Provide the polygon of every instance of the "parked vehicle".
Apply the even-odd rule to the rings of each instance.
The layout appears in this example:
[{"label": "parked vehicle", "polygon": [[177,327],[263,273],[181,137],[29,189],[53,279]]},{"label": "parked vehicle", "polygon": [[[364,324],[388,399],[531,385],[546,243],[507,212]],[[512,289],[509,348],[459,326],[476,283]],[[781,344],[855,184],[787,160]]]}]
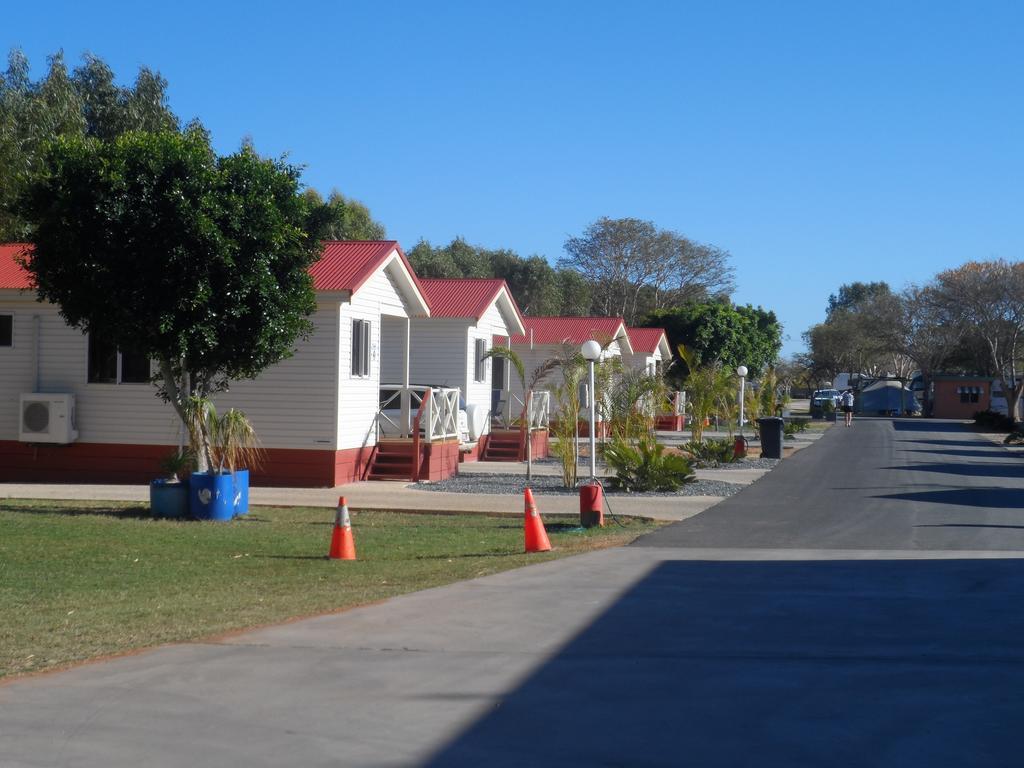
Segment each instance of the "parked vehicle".
[{"label": "parked vehicle", "polygon": [[824,390],[816,390],[812,395],[810,404],[812,408],[822,408],[826,403],[831,402],[833,408],[838,406],[842,394],[837,389],[826,389]]}]

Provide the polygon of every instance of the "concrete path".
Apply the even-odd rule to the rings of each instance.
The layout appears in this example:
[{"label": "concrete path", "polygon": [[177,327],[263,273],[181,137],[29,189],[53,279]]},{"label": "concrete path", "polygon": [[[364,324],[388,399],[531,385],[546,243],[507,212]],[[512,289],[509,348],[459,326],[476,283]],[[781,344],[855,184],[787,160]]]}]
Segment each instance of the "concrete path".
[{"label": "concrete path", "polygon": [[1018,609],[1024,595],[1024,465],[954,424],[860,419],[853,430],[839,428],[746,490],[710,511],[654,534],[633,547],[599,552],[422,592],[347,612],[255,631],[218,641],[181,645],[0,686],[0,766],[392,766],[528,766],[1012,766],[1020,763],[1024,706],[1024,617]]},{"label": "concrete path", "polygon": [[[520,495],[475,494],[428,492],[409,487],[409,483],[373,481],[351,483],[333,488],[281,488],[253,487],[250,492],[251,505],[336,507],[339,496],[345,495],[351,510],[370,509],[394,511],[499,514],[522,515],[524,502]],[[0,498],[79,499],[149,502],[149,485],[42,484],[38,483],[0,483]],[[615,496],[609,500],[614,513],[670,521],[685,520],[713,506],[722,500],[721,496],[629,497]],[[758,469],[716,470],[695,470],[698,478],[748,485],[762,477],[767,471]],[[541,514],[579,514],[578,497],[571,495],[548,495],[537,493]],[[460,472],[525,475],[525,464],[520,462],[472,462],[460,465]],[[799,440],[786,443],[786,447],[799,450],[820,438],[820,433],[801,435]],[[561,470],[556,463],[540,463],[533,468],[538,475],[559,475]]]}]

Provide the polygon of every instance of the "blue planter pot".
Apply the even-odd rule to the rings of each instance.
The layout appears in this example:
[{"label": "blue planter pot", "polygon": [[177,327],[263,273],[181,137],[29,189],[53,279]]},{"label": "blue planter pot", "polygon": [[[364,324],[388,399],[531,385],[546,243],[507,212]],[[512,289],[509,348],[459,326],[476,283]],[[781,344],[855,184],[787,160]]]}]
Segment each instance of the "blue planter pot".
[{"label": "blue planter pot", "polygon": [[151,509],[156,517],[167,518],[181,518],[189,516],[189,484],[185,482],[174,482],[163,479],[151,481],[150,488],[150,501]]},{"label": "blue planter pot", "polygon": [[191,516],[199,520],[227,521],[234,517],[234,482],[231,474],[213,474],[194,472],[190,478],[188,498]]},{"label": "blue planter pot", "polygon": [[225,521],[249,512],[249,470],[237,470],[233,473],[214,474],[206,473],[192,473],[189,484],[188,499],[191,516],[200,520]]}]

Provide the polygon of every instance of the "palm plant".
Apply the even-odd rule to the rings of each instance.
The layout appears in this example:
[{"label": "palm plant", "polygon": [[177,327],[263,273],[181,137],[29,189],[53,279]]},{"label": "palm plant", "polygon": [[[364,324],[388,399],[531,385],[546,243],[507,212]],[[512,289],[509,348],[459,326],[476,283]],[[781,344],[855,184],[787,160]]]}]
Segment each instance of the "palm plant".
[{"label": "palm plant", "polygon": [[697,481],[689,463],[681,454],[665,453],[665,447],[646,435],[634,444],[621,438],[615,438],[605,447],[605,458],[609,466],[615,473],[611,484],[626,491],[642,492],[647,491],[676,491],[682,484]]},{"label": "palm plant", "polygon": [[575,487],[578,479],[578,470],[579,450],[578,446],[579,428],[579,414],[581,406],[579,389],[588,365],[574,345],[565,344],[559,356],[550,360],[562,371],[562,383],[553,389],[553,394],[556,400],[558,415],[554,423],[554,433],[557,438],[555,453],[562,465],[562,477],[565,487]]},{"label": "palm plant", "polygon": [[606,397],[608,409],[609,433],[613,437],[635,440],[653,434],[656,411],[656,406],[664,397],[664,384],[661,380],[642,371],[628,371],[622,373],[614,382]]},{"label": "palm plant", "polygon": [[218,416],[215,405],[210,398],[193,396],[185,404],[185,423],[189,435],[190,453],[194,457],[198,472],[211,472],[222,475],[225,471],[232,472],[243,466],[257,466],[262,454],[254,428],[243,412],[233,408],[227,410],[222,416]]},{"label": "palm plant", "polygon": [[526,478],[528,484],[532,481],[532,438],[529,409],[533,392],[539,382],[558,366],[555,361],[546,361],[535,369],[528,382],[523,361],[511,348],[499,345],[493,347],[484,354],[484,359],[491,358],[497,358],[507,361],[515,369],[524,393],[524,411],[520,418],[526,419],[526,439],[525,452],[527,465]]}]

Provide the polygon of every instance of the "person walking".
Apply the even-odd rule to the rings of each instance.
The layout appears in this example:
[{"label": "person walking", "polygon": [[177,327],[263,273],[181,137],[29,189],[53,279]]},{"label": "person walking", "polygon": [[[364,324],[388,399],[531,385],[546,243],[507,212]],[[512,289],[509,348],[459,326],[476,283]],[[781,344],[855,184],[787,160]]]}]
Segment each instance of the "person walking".
[{"label": "person walking", "polygon": [[852,426],[853,409],[854,401],[854,395],[852,390],[848,388],[841,397],[841,406],[845,416],[845,426],[848,427]]}]

